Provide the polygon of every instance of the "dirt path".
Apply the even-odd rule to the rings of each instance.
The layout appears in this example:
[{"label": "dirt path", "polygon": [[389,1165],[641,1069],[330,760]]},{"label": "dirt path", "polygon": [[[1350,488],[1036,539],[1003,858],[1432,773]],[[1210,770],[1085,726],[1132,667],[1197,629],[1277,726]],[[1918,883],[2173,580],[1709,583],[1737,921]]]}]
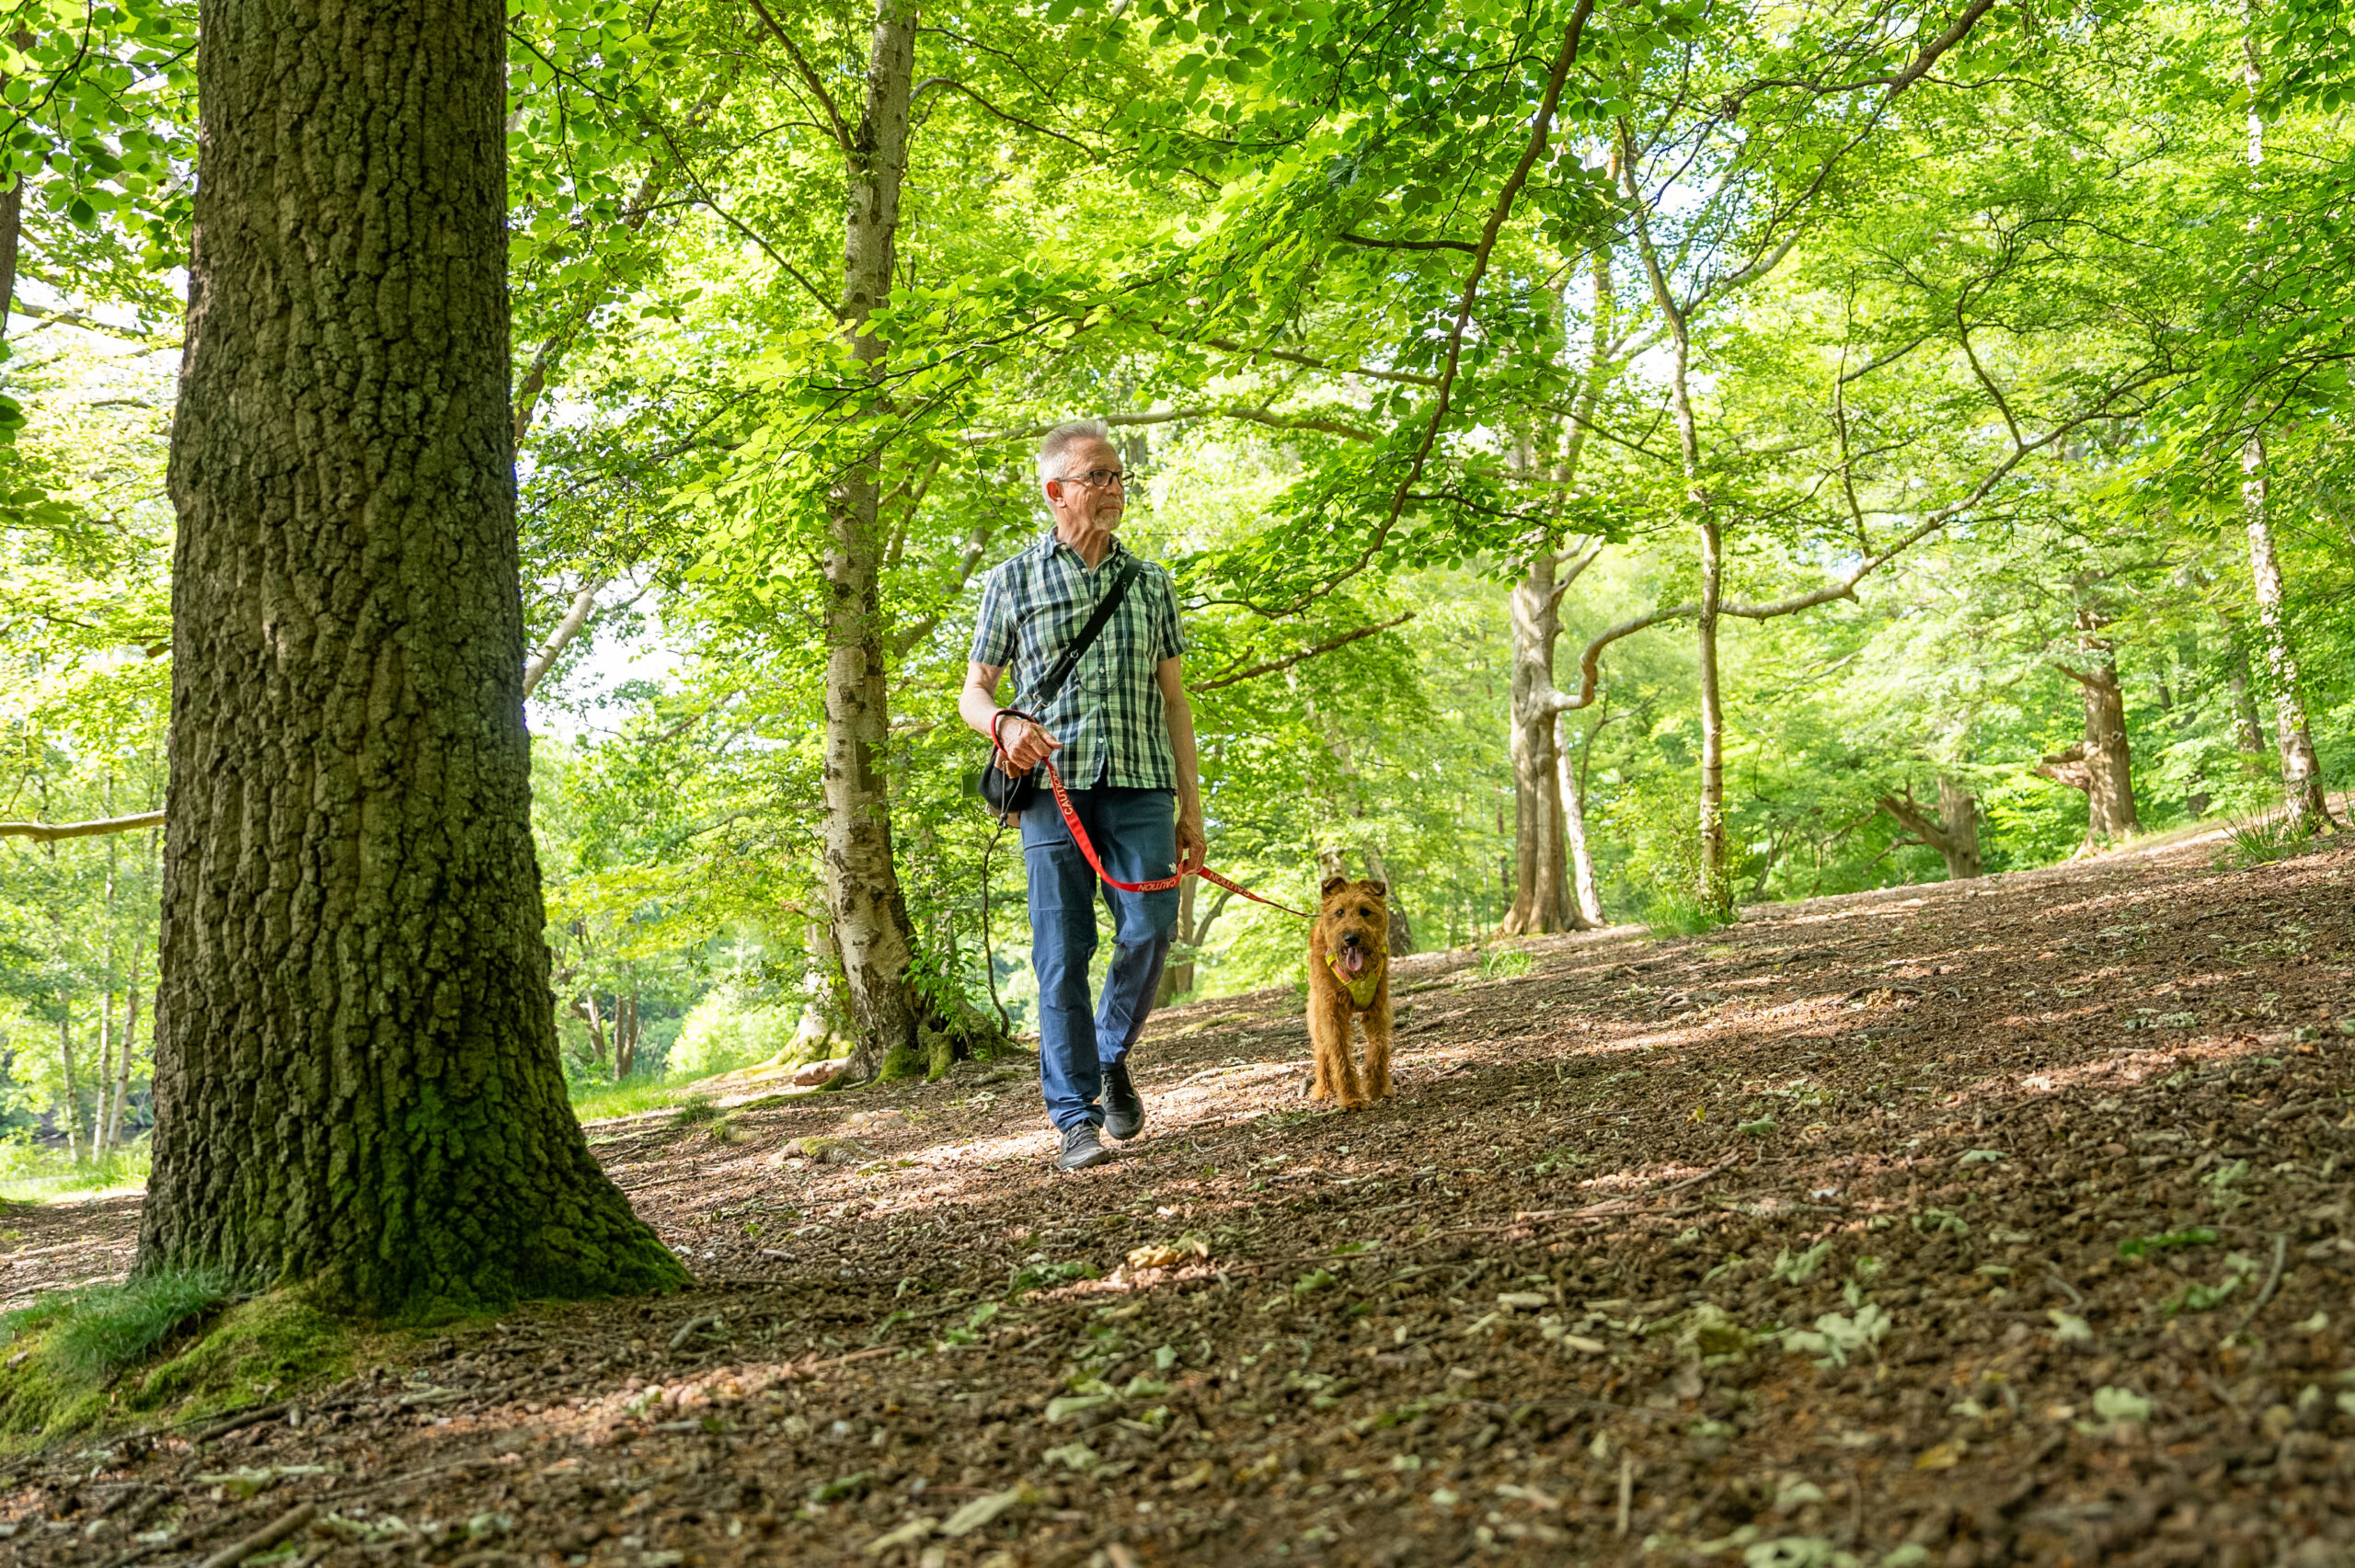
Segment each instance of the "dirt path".
[{"label": "dirt path", "polygon": [[[301,1504],[316,1506],[286,1560],[664,1568],[664,1564],[1633,1563],[2355,1562],[2355,1241],[2342,1167],[2355,1162],[2355,852],[2225,875],[2194,844],[2057,872],[1790,907],[1708,937],[1654,944],[1620,932],[1534,944],[1531,972],[1482,980],[1464,953],[1412,961],[1397,1100],[1357,1116],[1308,1111],[1297,1096],[1306,1037],[1289,992],[1220,1001],[1158,1019],[1138,1061],[1152,1123],[1113,1165],[1058,1178],[1030,1080],[985,1075],[687,1121],[666,1116],[594,1129],[611,1170],[706,1286],[662,1300],[528,1310],[446,1338],[420,1364],[380,1369],[195,1451],[179,1438],[17,1462],[0,1505],[14,1562],[191,1565]],[[193,1476],[293,1463],[328,1467],[242,1500]],[[77,1213],[115,1245],[122,1219],[95,1205]]]}]

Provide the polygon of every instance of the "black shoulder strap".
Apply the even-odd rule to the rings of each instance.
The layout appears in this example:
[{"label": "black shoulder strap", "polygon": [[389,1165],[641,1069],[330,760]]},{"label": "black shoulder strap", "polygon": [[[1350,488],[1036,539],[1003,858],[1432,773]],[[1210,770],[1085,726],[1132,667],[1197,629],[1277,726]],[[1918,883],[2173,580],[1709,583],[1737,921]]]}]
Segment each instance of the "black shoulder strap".
[{"label": "black shoulder strap", "polygon": [[1051,705],[1075,668],[1117,610],[1133,580],[1143,568],[1143,559],[1132,554],[1110,589],[1072,642],[1032,691],[1033,707],[1040,712]]}]

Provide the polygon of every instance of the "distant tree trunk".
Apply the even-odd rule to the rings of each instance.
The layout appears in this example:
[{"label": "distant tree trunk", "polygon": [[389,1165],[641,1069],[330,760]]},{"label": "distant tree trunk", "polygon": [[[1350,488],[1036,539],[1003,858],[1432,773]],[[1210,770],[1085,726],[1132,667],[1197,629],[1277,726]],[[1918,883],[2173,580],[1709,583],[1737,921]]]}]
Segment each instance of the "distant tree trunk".
[{"label": "distant tree trunk", "polygon": [[59,1040],[63,1082],[63,1108],[61,1118],[66,1136],[70,1161],[79,1163],[81,1157],[78,1132],[78,1091],[76,1082],[76,1068],[71,1024],[72,1010],[70,1001],[63,1002],[59,1027]]},{"label": "distant tree trunk", "polygon": [[144,933],[135,939],[127,978],[123,1037],[118,1059],[111,1107],[106,1117],[107,1141],[109,1146],[120,1146],[137,1033],[140,979],[145,957]]},{"label": "distant tree trunk", "polygon": [[[2331,823],[2318,761],[2308,727],[2303,690],[2284,613],[2286,593],[2269,513],[2269,484],[2262,426],[2244,443],[2244,512],[2264,649],[2276,706],[2276,730],[2289,823],[2294,831],[2308,832]],[[2264,156],[2264,119],[2259,99],[2263,85],[2262,55],[2252,26],[2243,36],[2243,81],[2248,91],[2246,155],[2253,189],[2257,187]],[[2249,19],[2254,24],[2257,0],[2246,0]]]},{"label": "distant tree trunk", "polygon": [[1572,872],[1578,928],[1601,929],[1607,923],[1599,898],[1599,886],[1589,842],[1586,820],[1587,786],[1593,738],[1609,719],[1602,719],[1587,730],[1574,750],[1567,742],[1568,714],[1557,716],[1556,747],[1558,761],[1559,789]]},{"label": "distant tree trunk", "polygon": [[1573,930],[1563,807],[1558,787],[1555,714],[1544,702],[1555,692],[1554,654],[1559,632],[1558,607],[1565,585],[1556,583],[1559,558],[1548,541],[1539,540],[1511,594],[1511,677],[1510,753],[1515,788],[1515,851],[1514,899],[1501,928],[1508,936]]},{"label": "distant tree trunk", "polygon": [[1378,851],[1369,843],[1362,852],[1370,879],[1384,883],[1387,887],[1386,905],[1388,919],[1385,941],[1388,953],[1395,957],[1410,956],[1417,951],[1412,925],[1399,888],[1393,881]]},{"label": "distant tree trunk", "polygon": [[490,0],[201,0],[198,75],[201,161],[169,486],[178,512],[153,1169],[141,1229],[139,1270],[210,1266],[245,1282],[308,1284],[316,1303],[372,1317],[667,1287],[687,1277],[592,1157],[565,1097],[529,809],[505,267],[504,7]]},{"label": "distant tree trunk", "polygon": [[2276,735],[2290,827],[2296,832],[2311,832],[2331,821],[2317,756],[2309,728],[2301,676],[2291,640],[2285,612],[2286,590],[2269,515],[2269,483],[2263,438],[2257,434],[2245,444],[2243,501],[2251,567],[2268,668],[2273,689],[2276,715]]},{"label": "distant tree trunk", "polygon": [[106,1134],[108,1095],[114,1070],[113,1010],[116,993],[109,988],[103,991],[99,1000],[97,1068],[94,1083],[95,1093],[89,1140],[90,1155],[94,1162],[103,1158],[108,1148]]},{"label": "distant tree trunk", "polygon": [[1939,806],[1935,817],[1914,799],[1909,785],[1901,795],[1880,797],[1879,807],[1943,857],[1950,881],[1982,876],[1983,868],[1979,841],[1979,811],[1975,797],[1959,782],[1942,773],[1938,780]]},{"label": "distant tree trunk", "polygon": [[[98,1050],[90,1136],[90,1149],[93,1163],[103,1159],[108,1147],[108,1096],[114,1071],[115,939],[119,839],[109,836],[102,920],[106,970],[99,1003],[98,1037]],[[115,815],[111,779],[106,793],[107,815]]]},{"label": "distant tree trunk", "polygon": [[1723,601],[1724,532],[1705,479],[1697,424],[1690,391],[1691,342],[1688,317],[1679,304],[1650,236],[1642,193],[1636,189],[1632,145],[1625,119],[1619,125],[1621,187],[1637,210],[1636,234],[1655,304],[1669,338],[1671,405],[1678,439],[1685,509],[1696,531],[1700,570],[1700,593],[1695,620],[1701,728],[1700,773],[1696,825],[1698,871],[1695,896],[1704,909],[1723,918],[1733,914],[1733,887],[1724,817],[1723,760],[1725,722],[1720,686],[1718,635]]},{"label": "distant tree trunk", "polygon": [[2227,667],[2227,684],[2235,735],[2236,749],[2246,755],[2261,756],[2267,748],[2252,687],[2250,666],[2246,648],[2235,635],[2230,646]]},{"label": "distant tree trunk", "polygon": [[1197,904],[1198,879],[1189,877],[1180,885],[1179,916],[1169,959],[1165,966],[1155,1005],[1160,1006],[1196,989],[1198,958],[1210,931],[1229,903],[1231,895],[1221,888],[1204,911]]},{"label": "distant tree trunk", "polygon": [[616,997],[617,1023],[615,1047],[615,1082],[628,1078],[635,1070],[641,1036],[640,1023],[640,994],[634,991],[626,998]]},{"label": "distant tree trunk", "polygon": [[2045,758],[2034,772],[2087,795],[2088,820],[2082,853],[2140,830],[2132,787],[2131,749],[2125,725],[2123,690],[2117,673],[2110,642],[2099,635],[2100,619],[2090,610],[2080,610],[2077,619],[2079,649],[2087,666],[2082,670],[2056,661],[2056,667],[2079,687],[2083,708],[2084,740],[2062,752]]},{"label": "distant tree trunk", "polygon": [[1188,877],[1180,885],[1178,911],[1173,944],[1162,972],[1155,1004],[1156,1008],[1169,1004],[1176,997],[1191,992],[1195,982],[1195,957],[1193,921],[1198,878]]},{"label": "distant tree trunk", "polygon": [[1947,862],[1950,879],[1967,879],[1983,875],[1983,860],[1980,840],[1981,807],[1975,796],[1960,781],[1943,773],[1938,778],[1940,814],[1953,847],[1940,851]]},{"label": "distant tree trunk", "polygon": [[602,1072],[609,1062],[609,1052],[603,1017],[595,991],[592,987],[584,992],[582,999],[574,1004],[575,1014],[586,1024],[590,1035],[593,1066]]}]

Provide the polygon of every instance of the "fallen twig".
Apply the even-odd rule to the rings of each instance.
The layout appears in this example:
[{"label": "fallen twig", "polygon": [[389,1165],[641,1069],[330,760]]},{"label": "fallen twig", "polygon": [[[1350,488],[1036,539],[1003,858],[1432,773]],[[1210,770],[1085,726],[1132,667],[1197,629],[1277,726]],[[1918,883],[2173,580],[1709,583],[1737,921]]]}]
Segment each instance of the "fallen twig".
[{"label": "fallen twig", "polygon": [[204,1559],[198,1568],[232,1568],[248,1556],[271,1547],[309,1525],[319,1514],[316,1504],[305,1503],[293,1507],[269,1524]]},{"label": "fallen twig", "polygon": [[695,1316],[689,1319],[674,1333],[669,1341],[669,1349],[675,1350],[681,1348],[699,1329],[723,1322],[721,1314],[713,1313]]},{"label": "fallen twig", "polygon": [[2274,1253],[2269,1275],[2258,1295],[2227,1337],[2236,1336],[2246,1330],[2272,1298],[2281,1278],[2286,1257],[2286,1233],[2276,1233],[2274,1237]]}]

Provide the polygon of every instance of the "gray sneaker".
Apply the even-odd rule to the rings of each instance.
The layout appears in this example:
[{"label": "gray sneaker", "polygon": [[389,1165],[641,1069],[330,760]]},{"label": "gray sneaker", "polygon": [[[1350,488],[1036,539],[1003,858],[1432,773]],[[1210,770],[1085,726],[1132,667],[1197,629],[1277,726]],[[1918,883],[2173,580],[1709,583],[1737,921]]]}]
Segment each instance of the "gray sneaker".
[{"label": "gray sneaker", "polygon": [[1102,1146],[1094,1124],[1083,1121],[1063,1131],[1061,1149],[1053,1163],[1058,1169],[1066,1172],[1076,1172],[1109,1161],[1113,1155]]},{"label": "gray sneaker", "polygon": [[1103,1129],[1105,1134],[1117,1140],[1126,1140],[1136,1136],[1144,1125],[1145,1112],[1141,1099],[1132,1082],[1125,1062],[1106,1065],[1102,1070],[1103,1097],[1107,1115]]}]

